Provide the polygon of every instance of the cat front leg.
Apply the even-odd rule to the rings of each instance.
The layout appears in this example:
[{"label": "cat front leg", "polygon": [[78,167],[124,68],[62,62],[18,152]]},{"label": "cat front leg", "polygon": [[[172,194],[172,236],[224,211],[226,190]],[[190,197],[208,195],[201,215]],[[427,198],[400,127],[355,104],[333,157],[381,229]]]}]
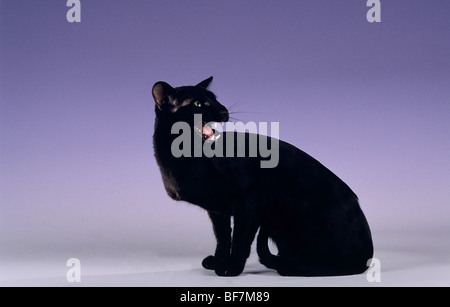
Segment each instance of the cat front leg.
[{"label": "cat front leg", "polygon": [[232,240],[231,253],[229,258],[225,265],[221,263],[215,267],[215,273],[220,276],[237,276],[241,274],[245,266],[246,261],[250,254],[251,245],[254,239],[259,226],[258,224],[257,213],[247,208],[241,208],[236,211],[234,215],[234,226]]},{"label": "cat front leg", "polygon": [[211,255],[207,257],[202,261],[202,265],[205,269],[214,270],[220,267],[225,267],[225,266],[229,259],[231,246],[231,216],[213,211],[208,211],[208,214],[212,223],[214,232],[217,242],[216,248],[214,256]]}]

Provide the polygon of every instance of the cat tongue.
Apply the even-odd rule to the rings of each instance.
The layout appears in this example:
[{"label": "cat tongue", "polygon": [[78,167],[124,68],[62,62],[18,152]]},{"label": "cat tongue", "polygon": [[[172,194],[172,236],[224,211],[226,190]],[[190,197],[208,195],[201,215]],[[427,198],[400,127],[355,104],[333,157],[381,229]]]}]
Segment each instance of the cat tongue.
[{"label": "cat tongue", "polygon": [[214,132],[211,127],[210,127],[206,125],[205,124],[202,128],[202,133],[208,137],[208,138],[214,136]]}]

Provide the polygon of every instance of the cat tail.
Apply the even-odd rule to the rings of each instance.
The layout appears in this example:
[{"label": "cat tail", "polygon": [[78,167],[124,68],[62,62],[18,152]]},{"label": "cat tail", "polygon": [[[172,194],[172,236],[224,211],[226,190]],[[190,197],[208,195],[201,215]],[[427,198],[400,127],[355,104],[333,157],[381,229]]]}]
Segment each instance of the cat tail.
[{"label": "cat tail", "polygon": [[268,231],[263,227],[261,227],[258,234],[257,241],[257,253],[259,257],[259,261],[268,268],[277,270],[278,268],[278,256],[272,255],[269,249],[268,243],[269,235]]}]

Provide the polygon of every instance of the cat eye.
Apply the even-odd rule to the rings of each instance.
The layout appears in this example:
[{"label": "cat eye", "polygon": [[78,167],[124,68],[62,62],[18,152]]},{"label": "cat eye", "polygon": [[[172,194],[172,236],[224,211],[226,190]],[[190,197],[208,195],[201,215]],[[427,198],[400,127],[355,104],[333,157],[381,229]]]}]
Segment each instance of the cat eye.
[{"label": "cat eye", "polygon": [[202,104],[198,101],[195,101],[194,104],[195,106],[200,108],[201,106],[202,108]]}]

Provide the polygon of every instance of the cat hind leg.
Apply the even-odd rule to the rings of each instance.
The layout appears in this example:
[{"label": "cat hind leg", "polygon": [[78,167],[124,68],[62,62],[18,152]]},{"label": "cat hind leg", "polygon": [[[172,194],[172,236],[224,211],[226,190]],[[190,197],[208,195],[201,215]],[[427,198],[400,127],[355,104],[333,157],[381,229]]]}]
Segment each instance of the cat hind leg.
[{"label": "cat hind leg", "polygon": [[366,264],[353,263],[344,262],[346,263],[326,262],[320,263],[311,259],[305,260],[287,257],[279,257],[277,272],[283,276],[303,276],[307,277],[328,276],[337,276],[361,274],[366,271],[368,267]]}]

